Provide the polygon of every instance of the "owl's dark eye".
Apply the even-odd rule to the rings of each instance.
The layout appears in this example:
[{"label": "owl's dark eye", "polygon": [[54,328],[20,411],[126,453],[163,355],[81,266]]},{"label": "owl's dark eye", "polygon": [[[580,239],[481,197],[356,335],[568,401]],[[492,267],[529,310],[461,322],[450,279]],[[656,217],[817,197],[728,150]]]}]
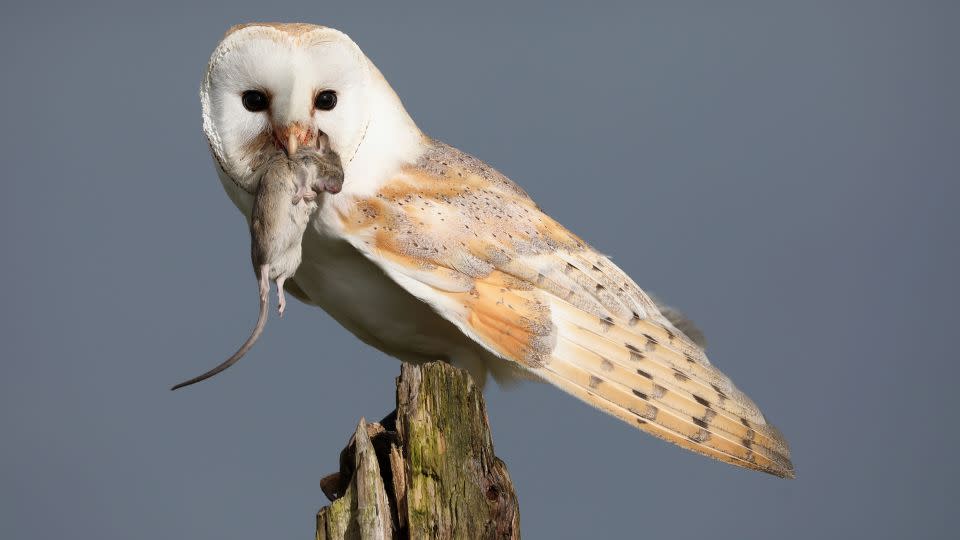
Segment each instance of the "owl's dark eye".
[{"label": "owl's dark eye", "polygon": [[316,95],[314,104],[316,109],[323,110],[331,110],[337,105],[337,97],[336,92],[329,90],[325,90]]},{"label": "owl's dark eye", "polygon": [[242,103],[245,109],[252,112],[259,112],[265,110],[269,107],[269,100],[266,94],[260,91],[254,90],[249,90],[242,93]]}]

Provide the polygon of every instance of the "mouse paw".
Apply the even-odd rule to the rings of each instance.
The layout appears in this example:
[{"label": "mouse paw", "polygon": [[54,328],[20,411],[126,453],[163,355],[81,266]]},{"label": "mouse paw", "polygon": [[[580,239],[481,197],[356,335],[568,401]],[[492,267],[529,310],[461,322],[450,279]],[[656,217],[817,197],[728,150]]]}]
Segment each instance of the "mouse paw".
[{"label": "mouse paw", "polygon": [[308,203],[313,202],[317,199],[318,196],[315,190],[305,186],[301,186],[295,194],[292,200],[292,205],[297,205],[302,200]]},{"label": "mouse paw", "polygon": [[285,309],[286,303],[285,299],[285,295],[282,288],[278,291],[278,314],[282,319]]}]

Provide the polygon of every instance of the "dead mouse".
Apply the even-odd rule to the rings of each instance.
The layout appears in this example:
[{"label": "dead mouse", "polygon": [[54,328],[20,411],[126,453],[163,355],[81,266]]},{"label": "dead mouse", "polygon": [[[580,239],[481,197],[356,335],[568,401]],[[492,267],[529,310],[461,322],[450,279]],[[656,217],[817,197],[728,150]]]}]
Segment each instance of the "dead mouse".
[{"label": "dead mouse", "polygon": [[278,288],[278,312],[282,316],[285,308],[284,281],[293,276],[301,261],[303,236],[311,217],[318,207],[316,199],[323,192],[334,194],[341,190],[343,179],[343,171],[339,156],[328,149],[323,155],[315,152],[298,152],[291,157],[279,156],[267,164],[256,192],[251,214],[251,256],[255,274],[259,284],[259,316],[251,335],[232,356],[208,372],[174,386],[174,390],[206,380],[231,366],[246,354],[260,336],[268,319],[270,281],[275,281]]}]

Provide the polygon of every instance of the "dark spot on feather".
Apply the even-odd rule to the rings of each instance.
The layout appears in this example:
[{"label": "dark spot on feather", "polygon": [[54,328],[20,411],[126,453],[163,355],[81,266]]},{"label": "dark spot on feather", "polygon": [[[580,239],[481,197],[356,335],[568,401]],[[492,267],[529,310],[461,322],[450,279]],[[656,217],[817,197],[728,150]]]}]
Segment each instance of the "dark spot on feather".
[{"label": "dark spot on feather", "polygon": [[688,437],[691,440],[695,442],[700,443],[707,441],[710,437],[710,433],[708,431],[701,429],[695,434]]},{"label": "dark spot on feather", "polygon": [[748,429],[746,436],[746,440],[747,439],[752,441],[755,437],[755,431],[752,429]]},{"label": "dark spot on feather", "polygon": [[598,272],[601,271],[600,268],[595,265],[593,265],[591,269]]},{"label": "dark spot on feather", "polygon": [[698,403],[706,407],[710,407],[710,402],[704,398],[695,394],[694,393],[693,397]]},{"label": "dark spot on feather", "polygon": [[568,262],[565,267],[564,272],[566,274],[568,274],[576,270],[576,267],[572,264]]},{"label": "dark spot on feather", "polygon": [[647,351],[651,351],[655,350],[656,346],[658,345],[658,341],[652,336],[648,334],[643,334],[647,340],[645,348]]},{"label": "dark spot on feather", "polygon": [[641,319],[638,313],[634,312],[633,311],[632,316],[632,317],[629,323],[630,326],[633,326],[637,324]]},{"label": "dark spot on feather", "polygon": [[635,389],[631,391],[638,397],[644,400],[648,400],[649,399],[648,395],[639,391]]},{"label": "dark spot on feather", "polygon": [[676,369],[674,369],[674,376],[678,381],[682,382],[686,382],[690,380],[690,377],[685,374],[682,372]]},{"label": "dark spot on feather", "polygon": [[751,449],[753,444],[751,440],[747,439],[743,439],[742,442],[743,446],[749,449]]},{"label": "dark spot on feather", "polygon": [[648,423],[646,420],[637,418],[636,421],[638,424],[643,425]]},{"label": "dark spot on feather", "polygon": [[596,287],[596,291],[599,292],[604,290],[605,289],[603,285],[599,284],[597,284]]},{"label": "dark spot on feather", "polygon": [[698,426],[702,428],[707,428],[708,426],[707,422],[699,418],[692,418],[692,421]]},{"label": "dark spot on feather", "polygon": [[589,381],[588,385],[589,383],[590,388],[595,389],[604,381],[598,377],[591,375]]},{"label": "dark spot on feather", "polygon": [[750,427],[750,424],[748,420],[742,417],[741,416],[740,421],[745,427]]},{"label": "dark spot on feather", "polygon": [[711,384],[712,388],[717,392],[718,396],[722,399],[727,399],[727,396],[720,387],[715,384]]},{"label": "dark spot on feather", "polygon": [[689,363],[695,363],[695,359],[688,353],[684,353],[685,360]]},{"label": "dark spot on feather", "polygon": [[647,405],[646,410],[644,411],[640,411],[634,408],[627,408],[630,412],[636,415],[651,421],[655,420],[658,414],[659,410],[658,408],[652,405]]},{"label": "dark spot on feather", "polygon": [[601,323],[603,326],[603,330],[605,331],[609,329],[609,328],[613,326],[615,321],[609,316],[608,316],[601,319]]},{"label": "dark spot on feather", "polygon": [[648,379],[653,379],[653,376],[649,373],[645,371],[638,369],[637,368],[637,373],[642,376]]},{"label": "dark spot on feather", "polygon": [[630,352],[630,359],[634,361],[640,361],[645,358],[644,354],[636,347],[629,343],[625,343],[626,347]]},{"label": "dark spot on feather", "polygon": [[606,371],[611,371],[614,367],[613,363],[606,359],[602,359],[601,362],[601,368],[605,370]]},{"label": "dark spot on feather", "polygon": [[665,329],[668,337],[668,340],[672,342],[674,340],[675,336],[675,334],[669,329]]}]

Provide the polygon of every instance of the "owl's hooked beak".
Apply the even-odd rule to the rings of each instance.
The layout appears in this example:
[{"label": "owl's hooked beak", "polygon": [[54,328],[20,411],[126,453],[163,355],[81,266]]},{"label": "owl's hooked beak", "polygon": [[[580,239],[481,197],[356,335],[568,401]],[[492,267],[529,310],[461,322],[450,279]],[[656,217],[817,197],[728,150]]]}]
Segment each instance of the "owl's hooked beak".
[{"label": "owl's hooked beak", "polygon": [[288,135],[288,142],[285,148],[289,157],[296,153],[298,145],[298,140],[295,133],[291,132]]},{"label": "owl's hooked beak", "polygon": [[274,134],[277,145],[281,147],[289,157],[294,155],[300,146],[306,146],[316,143],[316,136],[315,132],[297,121],[285,126],[274,126]]}]

